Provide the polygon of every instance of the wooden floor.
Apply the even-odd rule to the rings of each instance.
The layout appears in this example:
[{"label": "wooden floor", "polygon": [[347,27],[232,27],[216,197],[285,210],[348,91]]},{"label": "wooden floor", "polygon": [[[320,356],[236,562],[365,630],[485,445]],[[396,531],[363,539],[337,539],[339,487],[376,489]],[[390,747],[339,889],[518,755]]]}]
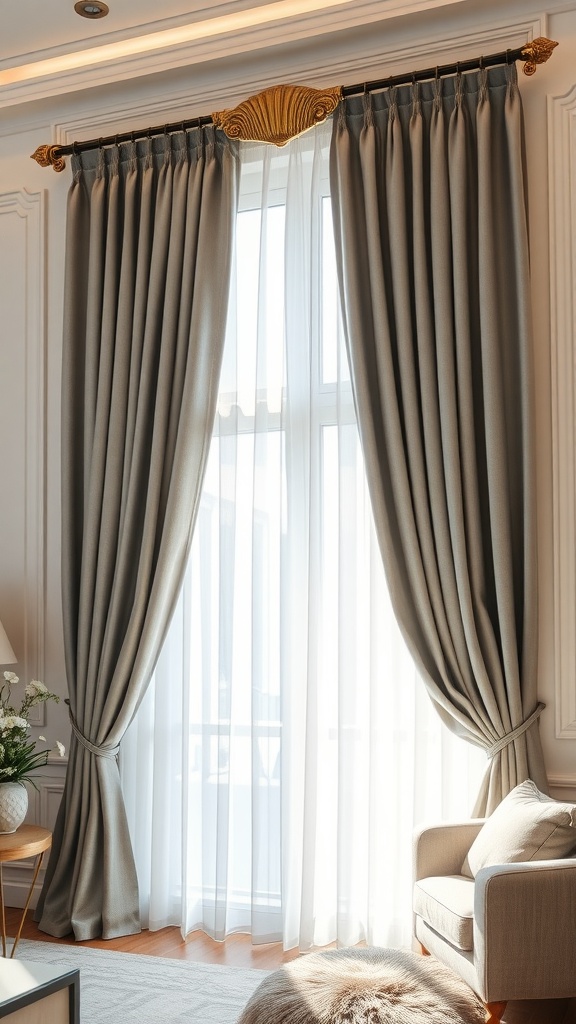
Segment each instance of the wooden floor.
[{"label": "wooden floor", "polygon": [[[281,943],[253,945],[247,935],[230,936],[223,942],[217,942],[200,932],[191,933],[184,941],[178,928],[172,927],[152,932],[144,931],[136,935],[107,940],[99,939],[78,943],[72,938],[56,939],[38,930],[29,911],[22,932],[21,938],[132,953],[150,955],[201,962],[267,970],[273,970],[298,956],[298,950],[283,952]],[[14,935],[19,927],[21,911],[6,907],[6,925],[8,935]]]},{"label": "wooden floor", "polygon": [[[212,940],[201,932],[192,933],[184,941],[177,928],[166,928],[155,932],[144,931],[137,935],[108,940],[97,939],[77,944],[90,948],[103,948],[109,950],[249,968],[273,970],[298,956],[298,950],[284,952],[280,943],[252,945],[249,936],[243,935],[231,936],[221,943]],[[522,1002],[510,1003],[501,1024],[576,1024],[576,1000],[556,1000],[547,1002]],[[22,933],[22,938],[65,944],[77,945],[72,938],[56,939],[39,931],[29,912]],[[8,934],[14,935],[19,926],[21,911],[6,908],[6,922]]]}]

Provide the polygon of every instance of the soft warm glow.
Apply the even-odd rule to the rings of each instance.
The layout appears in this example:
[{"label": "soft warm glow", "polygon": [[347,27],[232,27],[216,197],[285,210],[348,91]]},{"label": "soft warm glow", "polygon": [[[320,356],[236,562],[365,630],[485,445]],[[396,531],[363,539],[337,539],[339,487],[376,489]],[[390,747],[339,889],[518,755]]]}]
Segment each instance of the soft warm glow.
[{"label": "soft warm glow", "polygon": [[0,85],[6,85],[104,63],[189,42],[242,31],[263,24],[272,23],[321,10],[345,6],[351,0],[278,0],[278,2],[178,27],[104,45],[10,68],[0,72]]}]

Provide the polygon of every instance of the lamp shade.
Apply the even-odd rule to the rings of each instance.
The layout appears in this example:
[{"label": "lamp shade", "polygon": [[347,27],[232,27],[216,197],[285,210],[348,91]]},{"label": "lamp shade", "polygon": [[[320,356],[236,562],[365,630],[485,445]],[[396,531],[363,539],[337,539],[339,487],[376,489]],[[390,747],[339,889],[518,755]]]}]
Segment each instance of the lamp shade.
[{"label": "lamp shade", "polygon": [[17,659],[9,641],[3,626],[0,621],[0,665],[11,664],[16,663]]}]

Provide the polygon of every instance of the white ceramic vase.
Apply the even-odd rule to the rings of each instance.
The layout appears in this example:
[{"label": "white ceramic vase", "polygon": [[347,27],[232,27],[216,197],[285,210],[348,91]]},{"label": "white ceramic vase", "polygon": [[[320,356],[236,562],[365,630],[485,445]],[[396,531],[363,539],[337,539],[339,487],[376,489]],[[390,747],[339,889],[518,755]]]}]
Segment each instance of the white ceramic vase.
[{"label": "white ceramic vase", "polygon": [[26,816],[28,805],[28,791],[24,783],[7,781],[0,784],[0,834],[7,834],[15,832]]}]

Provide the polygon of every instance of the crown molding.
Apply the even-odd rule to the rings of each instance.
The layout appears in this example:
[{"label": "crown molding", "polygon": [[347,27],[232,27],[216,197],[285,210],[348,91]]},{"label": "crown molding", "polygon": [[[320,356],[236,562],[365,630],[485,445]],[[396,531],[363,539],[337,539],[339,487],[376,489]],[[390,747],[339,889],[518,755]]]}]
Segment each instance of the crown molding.
[{"label": "crown molding", "polygon": [[554,669],[556,738],[576,740],[576,638],[573,619],[576,600],[576,386],[573,352],[576,305],[574,283],[576,276],[576,176],[566,170],[572,166],[576,149],[576,83],[566,94],[548,96],[549,199],[550,203],[549,236],[550,260],[551,334],[552,440],[554,582]]},{"label": "crown molding", "polygon": [[543,18],[505,21],[485,29],[476,26],[467,32],[427,35],[385,53],[376,45],[361,47],[340,59],[320,55],[313,59],[298,59],[297,54],[281,68],[275,67],[272,75],[268,66],[242,75],[231,75],[226,81],[221,74],[218,80],[195,84],[193,102],[188,89],[175,89],[148,97],[139,96],[134,102],[104,105],[99,102],[98,109],[88,110],[52,122],[51,142],[61,145],[170,120],[176,121],[230,105],[277,82],[303,82],[318,89],[331,84],[349,84],[357,80],[384,77],[398,68],[424,66],[432,49],[448,62],[462,55],[520,45],[544,33]]},{"label": "crown molding", "polygon": [[[477,0],[278,0],[272,3],[256,3],[243,11],[190,22],[185,26],[122,40],[76,52],[55,55],[53,51],[45,51],[50,67],[38,59],[29,64],[0,70],[0,108],[43,100],[47,98],[184,68],[197,68],[204,63],[272,49],[276,50],[324,36],[348,41],[349,32],[395,21],[403,25],[412,15],[436,13],[446,9],[451,17],[460,12],[482,15],[482,7]],[[538,13],[524,11],[524,21],[538,20]],[[432,40],[427,37],[427,57],[434,48]],[[73,66],[59,66],[58,61],[74,61]],[[137,47],[137,52],[130,52],[130,46]],[[187,30],[191,38],[183,37]]]},{"label": "crown molding", "polygon": [[[190,23],[179,28],[47,58],[53,66],[44,68],[42,60],[0,71],[0,106],[6,106],[134,78],[258,50],[280,44],[295,43],[322,35],[349,31],[354,28],[426,11],[468,3],[468,0],[330,0],[320,7],[321,0],[277,0],[244,11]],[[58,67],[63,61],[74,62],[74,66]],[[130,52],[135,45],[139,52]]]},{"label": "crown molding", "polygon": [[19,54],[0,60],[0,73],[23,67],[33,68],[35,64],[70,57],[86,63],[95,62],[109,50],[116,53],[118,59],[122,59],[123,47],[127,52],[137,38],[139,47],[147,52],[169,48],[189,34],[196,40],[252,28],[257,32],[265,23],[292,22],[295,26],[301,21],[322,19],[325,31],[327,17],[331,23],[343,8],[345,20],[365,18],[372,8],[378,12],[378,20],[387,20],[464,4],[469,6],[474,0],[381,0],[377,3],[372,0],[271,0],[249,0],[243,4],[235,0],[216,0],[207,7],[204,3],[190,3],[188,13],[166,18],[159,17],[153,21],[122,30],[98,33],[98,42],[91,45],[88,38],[34,50],[32,62],[29,53]]}]

